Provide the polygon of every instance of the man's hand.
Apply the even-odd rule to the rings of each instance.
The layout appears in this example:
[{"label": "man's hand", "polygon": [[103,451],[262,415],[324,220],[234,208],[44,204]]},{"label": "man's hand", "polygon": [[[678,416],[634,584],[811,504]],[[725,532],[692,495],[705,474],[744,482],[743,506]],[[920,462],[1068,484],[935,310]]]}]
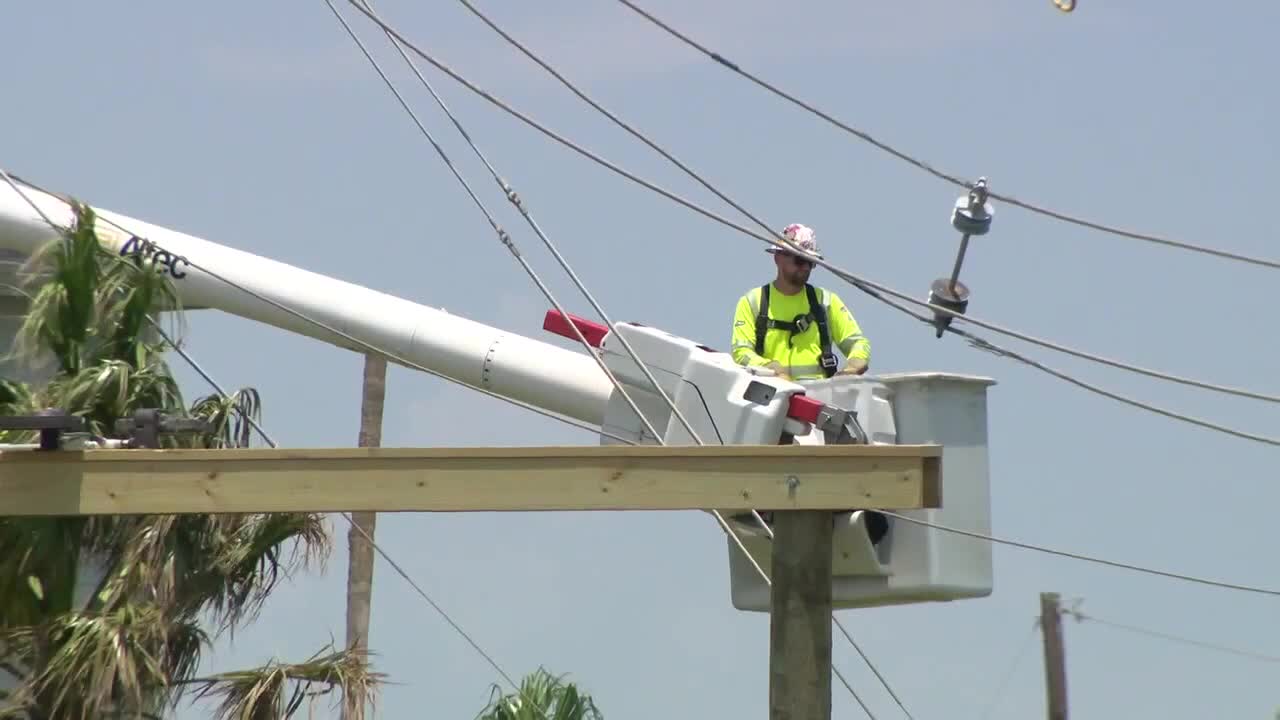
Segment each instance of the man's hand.
[{"label": "man's hand", "polygon": [[766,365],[776,376],[788,381],[793,381],[790,375],[786,373],[784,367],[776,361],[772,361]]},{"label": "man's hand", "polygon": [[867,361],[862,359],[852,359],[847,362],[845,367],[836,374],[843,375],[862,375],[867,371],[868,367]]}]

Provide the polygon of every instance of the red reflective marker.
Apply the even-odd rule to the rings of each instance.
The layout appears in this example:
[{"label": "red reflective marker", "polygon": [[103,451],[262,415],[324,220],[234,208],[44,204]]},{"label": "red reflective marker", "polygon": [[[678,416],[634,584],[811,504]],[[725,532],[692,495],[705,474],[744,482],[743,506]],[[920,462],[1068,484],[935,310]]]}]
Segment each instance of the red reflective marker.
[{"label": "red reflective marker", "polygon": [[791,395],[788,410],[788,417],[810,423],[816,423],[825,404],[820,401],[802,394]]},{"label": "red reflective marker", "polygon": [[573,329],[575,325],[590,346],[598,348],[609,331],[607,326],[553,309],[547,311],[544,321],[543,329],[568,338],[578,341],[578,337]]}]

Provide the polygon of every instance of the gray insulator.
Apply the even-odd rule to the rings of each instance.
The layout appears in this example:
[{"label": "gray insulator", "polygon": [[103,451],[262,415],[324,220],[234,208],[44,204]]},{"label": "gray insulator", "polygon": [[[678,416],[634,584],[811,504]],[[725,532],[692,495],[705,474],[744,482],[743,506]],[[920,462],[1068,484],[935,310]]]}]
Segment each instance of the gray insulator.
[{"label": "gray insulator", "polygon": [[990,203],[985,201],[979,205],[975,203],[971,206],[970,196],[965,196],[957,199],[953,212],[951,221],[954,228],[961,233],[972,235],[982,235],[987,233],[991,225],[993,213],[993,209]]}]

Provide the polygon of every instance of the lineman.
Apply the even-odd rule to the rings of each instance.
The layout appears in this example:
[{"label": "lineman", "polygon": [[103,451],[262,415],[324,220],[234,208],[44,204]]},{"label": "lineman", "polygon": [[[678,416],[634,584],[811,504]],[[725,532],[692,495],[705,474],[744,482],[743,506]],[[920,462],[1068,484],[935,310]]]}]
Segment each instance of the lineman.
[{"label": "lineman", "polygon": [[846,367],[838,373],[862,375],[869,367],[870,345],[849,309],[835,293],[808,283],[814,264],[810,258],[821,259],[812,228],[792,223],[782,233],[808,257],[775,246],[767,249],[774,257],[777,274],[772,283],[750,290],[737,301],[732,334],[732,355],[737,363],[750,367],[767,367],[784,378],[795,380],[821,379],[837,373],[837,359],[830,349],[833,342],[847,359]]}]

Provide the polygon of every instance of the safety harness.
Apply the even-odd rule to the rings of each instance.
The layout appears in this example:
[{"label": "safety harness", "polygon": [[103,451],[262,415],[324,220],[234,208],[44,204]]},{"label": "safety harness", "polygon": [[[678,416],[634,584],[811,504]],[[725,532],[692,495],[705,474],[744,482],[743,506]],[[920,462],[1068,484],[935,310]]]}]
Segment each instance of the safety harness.
[{"label": "safety harness", "polygon": [[755,353],[763,357],[766,333],[768,329],[781,329],[790,332],[789,344],[794,343],[794,335],[805,332],[814,321],[818,325],[820,347],[822,351],[820,365],[826,377],[833,377],[837,368],[837,360],[830,346],[830,336],[827,321],[826,309],[818,301],[815,288],[809,284],[805,286],[810,312],[798,315],[791,321],[776,320],[769,317],[770,284],[762,286],[758,313],[756,319]]}]

